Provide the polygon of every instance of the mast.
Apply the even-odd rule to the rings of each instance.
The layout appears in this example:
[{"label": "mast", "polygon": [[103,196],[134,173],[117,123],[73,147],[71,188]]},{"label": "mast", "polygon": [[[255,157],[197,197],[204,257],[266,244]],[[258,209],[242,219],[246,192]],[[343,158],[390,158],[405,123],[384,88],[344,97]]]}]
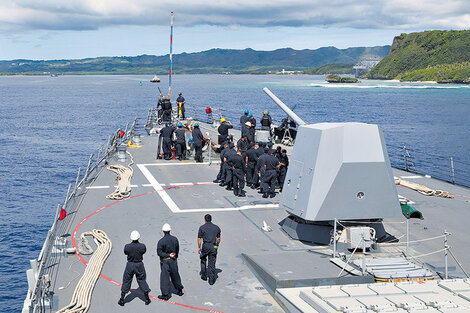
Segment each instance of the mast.
[{"label": "mast", "polygon": [[173,30],[173,11],[171,11],[171,24],[170,41],[170,57],[169,74],[169,93],[168,95],[171,100],[171,88],[172,70],[172,48]]}]

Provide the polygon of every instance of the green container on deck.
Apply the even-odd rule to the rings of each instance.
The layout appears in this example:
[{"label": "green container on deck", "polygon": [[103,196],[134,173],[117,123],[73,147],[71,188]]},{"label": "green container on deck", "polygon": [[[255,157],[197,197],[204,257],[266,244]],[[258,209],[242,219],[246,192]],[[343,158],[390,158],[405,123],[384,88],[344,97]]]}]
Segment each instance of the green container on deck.
[{"label": "green container on deck", "polygon": [[401,204],[401,206],[402,214],[408,219],[416,218],[417,219],[424,219],[422,213],[413,207],[409,205],[405,204]]}]

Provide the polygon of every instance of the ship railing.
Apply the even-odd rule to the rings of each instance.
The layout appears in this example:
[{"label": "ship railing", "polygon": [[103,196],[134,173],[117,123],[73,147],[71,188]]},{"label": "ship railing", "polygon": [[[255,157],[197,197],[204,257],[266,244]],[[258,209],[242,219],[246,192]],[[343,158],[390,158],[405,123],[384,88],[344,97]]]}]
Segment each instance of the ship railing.
[{"label": "ship railing", "polygon": [[[118,146],[125,143],[132,138],[133,134],[140,132],[143,127],[137,117],[131,124],[127,124],[125,130],[126,135],[121,138],[118,135],[118,131],[113,135],[109,137],[106,143],[103,143],[95,153],[90,154],[87,165],[85,169],[79,168],[74,183],[69,184],[66,196],[63,204],[58,204],[54,221],[48,233],[38,258],[31,261],[32,268],[28,272],[28,281],[34,280],[33,286],[30,286],[30,291],[27,296],[23,310],[23,313],[30,312],[30,313],[43,312],[47,309],[52,309],[52,302],[53,293],[51,288],[57,274],[59,261],[64,252],[58,250],[57,246],[64,247],[63,240],[70,236],[69,229],[76,212],[75,203],[80,200],[80,196],[87,190],[83,187],[92,181],[100,166],[117,151]],[[60,220],[59,217],[62,209],[66,211],[65,219]]]},{"label": "ship railing", "polygon": [[[465,276],[466,278],[470,278],[469,274],[464,268],[462,264],[451,251],[452,246],[449,243],[449,238],[452,234],[446,230],[440,235],[420,239],[410,240],[409,229],[409,219],[402,221],[379,221],[375,222],[367,221],[363,221],[339,220],[334,218],[334,228],[331,242],[333,245],[332,258],[344,258],[346,262],[344,263],[342,268],[337,277],[340,278],[343,273],[347,268],[352,260],[354,259],[355,253],[358,248],[362,248],[362,275],[366,274],[366,254],[371,254],[366,252],[366,247],[365,240],[363,236],[349,256],[343,254],[343,256],[337,252],[337,242],[340,238],[338,230],[338,225],[343,231],[348,228],[347,223],[364,224],[370,225],[375,223],[384,225],[391,224],[406,224],[406,233],[398,237],[392,236],[393,239],[374,243],[379,248],[387,247],[393,247],[395,251],[387,251],[386,254],[391,257],[403,257],[408,260],[420,264],[423,268],[428,267],[429,262],[424,262],[424,259],[429,260],[430,255],[434,257],[440,255],[443,257],[444,265],[442,272],[435,271],[442,278],[449,279],[449,254]],[[443,247],[436,250],[423,252],[416,254],[417,251],[411,251],[410,246],[422,246],[422,242],[428,242],[430,241],[442,241]],[[350,245],[354,242],[347,238],[346,245]],[[400,239],[405,237],[404,242]],[[403,250],[402,246],[405,246]]]},{"label": "ship railing", "polygon": [[454,184],[470,187],[470,164],[452,156],[445,156],[424,152],[417,149],[411,149],[406,146],[400,146],[387,144],[388,153],[392,167],[404,170],[408,172],[424,175],[428,175],[434,178]]}]

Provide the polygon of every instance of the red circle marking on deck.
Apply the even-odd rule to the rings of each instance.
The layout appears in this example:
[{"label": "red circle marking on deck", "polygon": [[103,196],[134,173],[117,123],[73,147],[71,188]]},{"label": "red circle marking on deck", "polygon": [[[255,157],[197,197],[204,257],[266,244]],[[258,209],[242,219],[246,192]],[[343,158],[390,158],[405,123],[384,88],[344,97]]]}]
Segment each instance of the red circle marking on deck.
[{"label": "red circle marking on deck", "polygon": [[[79,222],[74,231],[72,235],[72,245],[76,250],[76,254],[83,264],[87,265],[87,263],[78,251],[76,244],[76,236],[78,231],[82,224],[90,218],[104,209],[124,201],[154,193],[160,191],[172,189],[176,189],[184,187],[213,184],[214,183],[204,183],[202,184],[196,184],[180,186],[175,186],[158,190],[153,191],[133,196],[120,200],[114,202],[102,207],[89,215]],[[168,300],[162,300],[150,295],[149,294],[150,298],[187,308],[202,311],[216,313],[222,313],[224,312],[201,308],[192,306]],[[122,285],[120,283],[107,276],[101,273],[100,276],[112,283],[118,286]],[[139,292],[131,289],[131,292],[141,293]]]}]

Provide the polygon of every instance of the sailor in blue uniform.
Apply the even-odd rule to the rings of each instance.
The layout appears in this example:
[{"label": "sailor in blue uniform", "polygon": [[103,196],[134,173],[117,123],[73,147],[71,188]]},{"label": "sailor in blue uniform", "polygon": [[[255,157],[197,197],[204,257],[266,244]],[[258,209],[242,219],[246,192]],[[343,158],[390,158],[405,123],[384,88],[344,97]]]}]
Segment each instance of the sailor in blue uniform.
[{"label": "sailor in blue uniform", "polygon": [[217,253],[220,242],[220,235],[221,231],[219,227],[212,223],[212,218],[210,214],[206,214],[204,218],[205,224],[200,227],[198,233],[198,254],[200,254],[201,266],[201,279],[205,280],[209,279],[209,284],[212,285],[215,283],[216,277],[216,270],[215,266]]},{"label": "sailor in blue uniform", "polygon": [[226,121],[226,119],[225,118],[221,118],[220,123],[221,121],[221,125],[218,128],[218,134],[219,132],[218,139],[218,143],[219,145],[223,145],[227,140],[229,135],[229,131],[228,130],[233,128],[232,124],[230,121]]},{"label": "sailor in blue uniform", "polygon": [[248,120],[249,119],[248,114],[249,116],[249,111],[247,108],[244,112],[244,116],[243,114],[240,118],[240,124],[241,128],[243,128],[245,124]]},{"label": "sailor in blue uniform", "polygon": [[278,158],[279,162],[280,162],[279,173],[279,182],[280,190],[278,191],[282,192],[283,188],[283,186],[286,176],[287,171],[289,164],[289,160],[287,155],[287,151],[284,149],[281,150],[281,154]]},{"label": "sailor in blue uniform", "polygon": [[253,178],[255,173],[255,169],[258,158],[258,156],[256,152],[257,146],[254,144],[249,144],[248,149],[245,155],[246,173],[246,183],[248,187],[251,187],[253,183]]},{"label": "sailor in blue uniform", "polygon": [[127,262],[125,270],[123,276],[123,281],[121,289],[121,297],[118,302],[119,306],[124,306],[125,302],[124,298],[126,294],[130,290],[133,277],[135,274],[139,287],[144,294],[145,298],[145,304],[147,305],[151,303],[149,296],[150,289],[146,281],[146,273],[145,268],[143,262],[143,256],[146,252],[146,246],[142,243],[139,242],[140,235],[138,231],[135,230],[131,232],[130,239],[133,241],[130,243],[125,245],[124,250],[125,255],[127,255]]},{"label": "sailor in blue uniform", "polygon": [[242,156],[242,151],[239,150],[235,155],[231,156],[230,161],[232,165],[232,171],[233,179],[232,177],[233,191],[235,196],[245,197],[245,192],[243,189],[245,185],[245,177],[246,167],[245,162]]},{"label": "sailor in blue uniform", "polygon": [[172,159],[172,137],[173,133],[176,129],[169,123],[166,123],[165,127],[162,128],[160,132],[160,136],[162,137],[162,144],[164,156],[164,160],[168,160]]},{"label": "sailor in blue uniform", "polygon": [[262,186],[263,198],[267,198],[268,196],[272,198],[275,196],[275,189],[277,178],[277,169],[280,167],[278,158],[269,153],[269,148],[265,148],[268,149],[268,153],[264,160],[264,173],[262,177]]},{"label": "sailor in blue uniform", "polygon": [[269,148],[265,147],[263,149],[263,154],[259,156],[256,166],[255,170],[259,178],[261,190],[259,193],[263,193],[263,182],[265,174],[265,162],[268,156],[269,152]]},{"label": "sailor in blue uniform", "polygon": [[199,130],[199,125],[200,124],[196,123],[194,124],[194,128],[192,131],[192,136],[194,141],[195,155],[195,161],[201,163],[203,162],[202,151],[203,146],[205,143],[204,138],[200,129]]},{"label": "sailor in blue uniform", "polygon": [[179,119],[180,115],[184,121],[185,118],[185,108],[184,106],[186,102],[184,97],[183,97],[181,92],[180,91],[178,98],[176,99],[177,109],[177,116]]},{"label": "sailor in blue uniform", "polygon": [[259,173],[260,169],[258,166],[258,161],[260,156],[264,154],[264,150],[265,144],[261,142],[258,144],[258,148],[254,151],[256,151],[256,160],[254,172],[251,183],[251,188],[254,189],[258,188],[260,184],[260,180]]},{"label": "sailor in blue uniform", "polygon": [[177,292],[178,297],[183,295],[183,286],[181,283],[181,279],[178,270],[177,260],[179,251],[179,244],[178,239],[170,234],[171,228],[169,224],[163,224],[162,230],[164,233],[164,237],[160,239],[157,245],[157,253],[160,258],[160,265],[161,269],[160,282],[161,295],[157,297],[162,300],[167,300],[171,298],[170,289],[170,279]]},{"label": "sailor in blue uniform", "polygon": [[[226,190],[232,190],[233,184],[232,180],[233,178],[233,165],[231,159],[236,153],[235,148],[234,150],[235,145],[231,142],[230,144],[229,142],[229,149],[225,154],[224,156],[225,174],[224,182],[226,186]],[[219,184],[220,186],[224,186],[224,184]]]},{"label": "sailor in blue uniform", "polygon": [[186,159],[186,145],[185,130],[183,129],[183,125],[182,123],[178,123],[178,128],[175,132],[176,136],[176,156],[180,161],[184,159]]},{"label": "sailor in blue uniform", "polygon": [[220,160],[221,160],[219,172],[216,178],[213,182],[216,183],[220,183],[222,187],[226,185],[224,179],[225,181],[225,165],[224,167],[225,154],[229,149],[229,143],[227,142],[225,142],[223,146],[223,148],[220,153]]},{"label": "sailor in blue uniform", "polygon": [[171,122],[171,117],[172,107],[170,99],[166,97],[163,97],[161,93],[160,94],[157,106],[161,106],[162,110],[162,118],[163,122]]}]

